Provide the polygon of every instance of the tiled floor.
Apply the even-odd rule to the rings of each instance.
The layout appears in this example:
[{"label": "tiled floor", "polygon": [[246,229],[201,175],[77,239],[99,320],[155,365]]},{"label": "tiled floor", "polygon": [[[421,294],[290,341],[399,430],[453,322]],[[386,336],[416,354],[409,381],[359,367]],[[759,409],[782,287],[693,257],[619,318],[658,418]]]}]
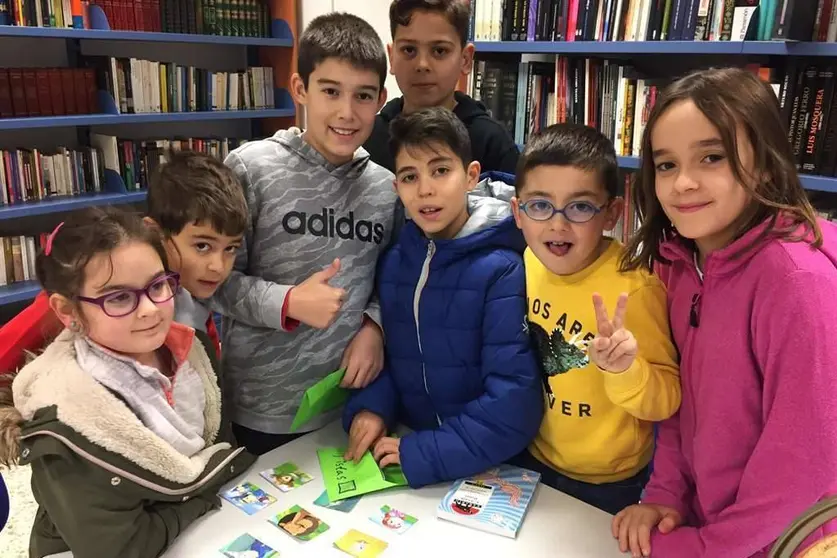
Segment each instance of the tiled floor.
[{"label": "tiled floor", "polygon": [[25,558],[28,554],[28,543],[31,527],[37,507],[31,494],[30,481],[30,467],[17,467],[11,470],[3,470],[2,474],[10,494],[11,513],[9,521],[0,534],[0,556],[4,558]]}]

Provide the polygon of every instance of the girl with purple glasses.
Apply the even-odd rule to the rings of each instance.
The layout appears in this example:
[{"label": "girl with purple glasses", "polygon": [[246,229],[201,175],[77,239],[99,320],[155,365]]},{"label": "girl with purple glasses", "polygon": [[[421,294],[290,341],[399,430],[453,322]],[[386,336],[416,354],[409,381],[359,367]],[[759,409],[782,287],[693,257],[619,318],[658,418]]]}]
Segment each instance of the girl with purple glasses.
[{"label": "girl with purple glasses", "polygon": [[233,447],[228,423],[222,421],[221,397],[214,365],[214,351],[207,351],[190,328],[173,322],[175,295],[179,288],[179,275],[168,272],[164,245],[155,230],[144,225],[138,216],[112,208],[93,208],[74,215],[50,234],[36,262],[37,276],[65,330],[41,354],[19,372],[12,385],[13,399],[0,409],[0,465],[31,464],[33,493],[39,505],[30,545],[30,557],[40,557],[69,550],[78,558],[101,556],[157,557],[193,520],[220,506],[217,489],[251,464],[253,457]]}]

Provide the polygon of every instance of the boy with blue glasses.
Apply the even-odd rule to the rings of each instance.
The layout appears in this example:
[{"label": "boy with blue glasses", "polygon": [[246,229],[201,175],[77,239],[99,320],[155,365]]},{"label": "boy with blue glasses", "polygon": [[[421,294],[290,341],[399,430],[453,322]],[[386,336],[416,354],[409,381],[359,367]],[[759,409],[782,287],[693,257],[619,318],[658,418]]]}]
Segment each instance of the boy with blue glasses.
[{"label": "boy with blue glasses", "polygon": [[519,161],[512,209],[518,226],[523,231],[528,247],[524,255],[528,305],[528,328],[540,358],[548,406],[538,434],[529,449],[515,459],[516,464],[541,472],[544,483],[612,514],[637,501],[646,482],[654,444],[652,423],[672,416],[680,406],[680,390],[677,354],[670,337],[664,286],[656,277],[639,271],[619,272],[623,245],[603,233],[614,228],[623,212],[624,202],[617,194],[618,166],[612,143],[596,130],[581,125],[563,124],[548,127],[529,141]]}]

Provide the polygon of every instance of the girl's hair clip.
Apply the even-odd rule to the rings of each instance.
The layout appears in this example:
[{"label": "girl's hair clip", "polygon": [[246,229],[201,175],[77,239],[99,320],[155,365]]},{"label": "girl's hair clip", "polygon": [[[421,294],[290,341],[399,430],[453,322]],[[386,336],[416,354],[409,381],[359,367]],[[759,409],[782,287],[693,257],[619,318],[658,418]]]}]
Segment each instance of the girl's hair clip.
[{"label": "girl's hair clip", "polygon": [[44,253],[48,257],[51,253],[54,239],[56,235],[61,228],[65,224],[62,220],[49,235],[47,238]]}]

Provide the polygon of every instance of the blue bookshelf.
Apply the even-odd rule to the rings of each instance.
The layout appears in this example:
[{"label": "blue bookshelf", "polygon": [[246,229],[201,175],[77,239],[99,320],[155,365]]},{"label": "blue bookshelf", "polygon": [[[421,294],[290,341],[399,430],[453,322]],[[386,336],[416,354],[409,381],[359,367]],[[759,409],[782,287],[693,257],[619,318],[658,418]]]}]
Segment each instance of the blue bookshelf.
[{"label": "blue bookshelf", "polygon": [[[16,49],[15,44],[26,39],[46,39],[65,40],[70,65],[73,66],[82,47],[81,41],[110,41],[118,43],[137,43],[217,45],[246,50],[248,63],[268,65],[279,71],[287,66],[285,59],[292,51],[282,52],[275,49],[292,49],[296,43],[296,18],[294,9],[290,9],[292,0],[266,0],[274,18],[270,25],[270,37],[240,37],[213,35],[112,30],[104,13],[99,6],[91,5],[88,13],[89,29],[70,28],[24,27],[0,25],[0,42],[8,49]],[[79,128],[79,137],[84,137],[86,128],[117,125],[168,124],[225,121],[250,121],[295,117],[296,111],[295,104],[286,89],[277,88],[274,93],[274,107],[248,110],[121,114],[113,98],[105,92],[99,92],[99,113],[93,114],[51,117],[11,118],[0,119],[0,134],[7,134],[13,138],[15,133],[28,130],[46,130],[56,128]],[[146,198],[146,191],[128,191],[117,171],[106,169],[101,192],[70,196],[51,197],[44,200],[0,206],[0,223],[72,211],[92,206],[143,203]],[[0,287],[0,306],[24,302],[36,296],[41,289],[36,281],[25,281]],[[280,83],[287,83],[289,75],[278,76]]]},{"label": "blue bookshelf", "polygon": [[760,55],[822,57],[837,57],[837,43],[762,41],[579,41],[484,41],[475,43],[476,51],[480,53],[553,54],[603,56],[601,57],[628,55]]},{"label": "blue bookshelf", "polygon": [[114,192],[58,197],[35,202],[0,206],[0,221],[71,211],[87,207],[107,205],[142,203],[146,197],[146,191],[137,192],[126,192],[122,193]]},{"label": "blue bookshelf", "polygon": [[30,280],[11,284],[4,286],[0,286],[0,306],[26,301],[34,298],[40,291],[40,286],[37,281]]}]

